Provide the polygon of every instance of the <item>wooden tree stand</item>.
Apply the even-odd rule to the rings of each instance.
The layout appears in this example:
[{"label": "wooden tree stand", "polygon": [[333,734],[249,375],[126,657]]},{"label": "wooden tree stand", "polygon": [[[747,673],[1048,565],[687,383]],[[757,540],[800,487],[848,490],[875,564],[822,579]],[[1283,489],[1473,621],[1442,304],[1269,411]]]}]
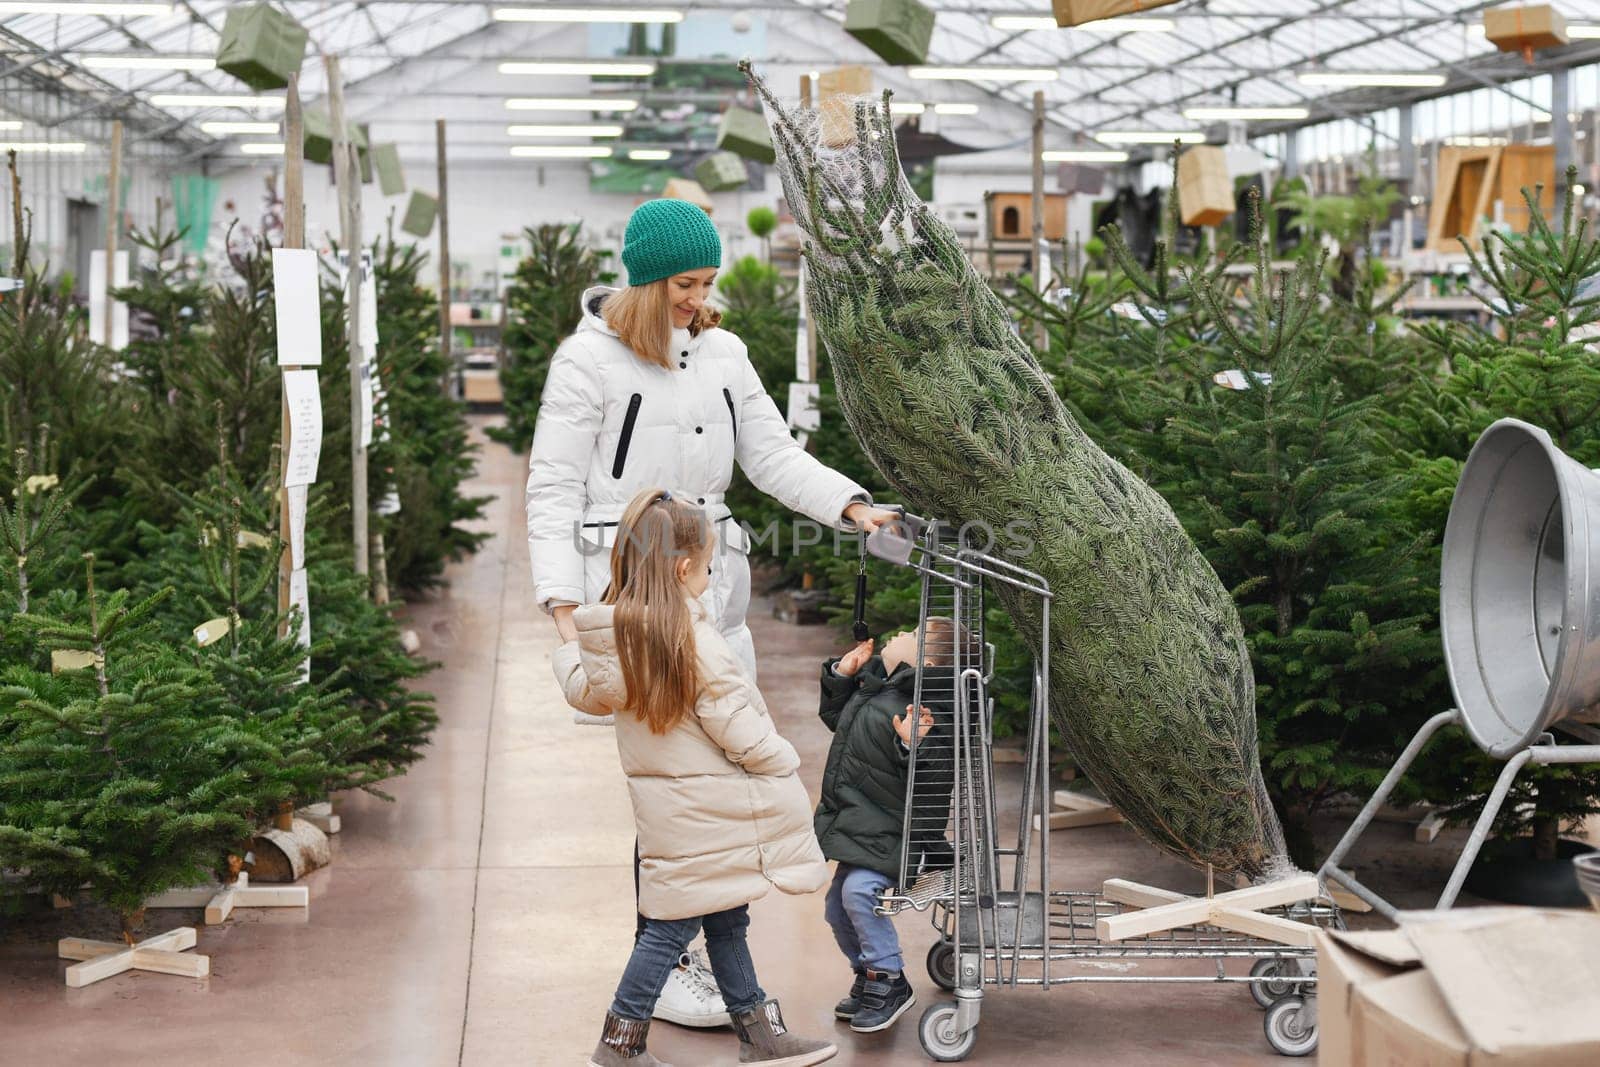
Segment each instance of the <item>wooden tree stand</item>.
[{"label": "wooden tree stand", "polygon": [[[1121,823],[1125,821],[1122,813],[1111,804],[1099,798],[1082,792],[1060,789],[1053,793],[1053,806],[1062,810],[1048,813],[1049,826],[1050,830],[1072,829]],[[1041,815],[1034,815],[1034,830],[1041,829]]]},{"label": "wooden tree stand", "polygon": [[1101,918],[1097,922],[1097,937],[1103,941],[1116,941],[1192,925],[1208,925],[1285,945],[1307,948],[1315,947],[1316,926],[1275,915],[1260,914],[1260,910],[1317,899],[1322,895],[1316,875],[1305,874],[1204,897],[1195,897],[1119,879],[1106,880],[1102,890],[1107,899],[1138,910]]},{"label": "wooden tree stand", "polygon": [[66,968],[65,979],[67,987],[80,988],[131,970],[141,970],[193,978],[207,977],[210,970],[210,957],[199,954],[186,954],[186,950],[194,948],[197,942],[197,931],[192,927],[181,927],[132,944],[63,937],[58,944],[58,958],[81,961]]},{"label": "wooden tree stand", "polygon": [[307,805],[296,810],[295,815],[320,829],[326,834],[330,835],[339,833],[341,829],[341,818],[332,810],[331,800]]},{"label": "wooden tree stand", "polygon": [[169,890],[146,901],[146,908],[184,908],[205,907],[205,925],[222,924],[235,908],[309,908],[309,892],[307,887],[290,885],[250,886],[248,872],[240,872],[235,882],[229,885],[209,886]]}]

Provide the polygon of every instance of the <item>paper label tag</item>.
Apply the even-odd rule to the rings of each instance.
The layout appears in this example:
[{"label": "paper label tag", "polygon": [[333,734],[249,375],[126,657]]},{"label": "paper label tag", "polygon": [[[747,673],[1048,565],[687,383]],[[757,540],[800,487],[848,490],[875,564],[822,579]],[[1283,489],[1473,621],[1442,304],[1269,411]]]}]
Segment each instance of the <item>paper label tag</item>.
[{"label": "paper label tag", "polygon": [[93,651],[71,650],[53,650],[51,654],[51,661],[52,673],[60,673],[64,671],[87,669],[95,666],[96,659]]},{"label": "paper label tag", "polygon": [[194,628],[193,633],[197,644],[201,647],[205,647],[224,637],[231,629],[231,620],[226,617],[218,617],[207,621]]},{"label": "paper label tag", "polygon": [[242,548],[270,548],[271,540],[265,535],[252,531],[240,530],[237,535],[237,545]]}]

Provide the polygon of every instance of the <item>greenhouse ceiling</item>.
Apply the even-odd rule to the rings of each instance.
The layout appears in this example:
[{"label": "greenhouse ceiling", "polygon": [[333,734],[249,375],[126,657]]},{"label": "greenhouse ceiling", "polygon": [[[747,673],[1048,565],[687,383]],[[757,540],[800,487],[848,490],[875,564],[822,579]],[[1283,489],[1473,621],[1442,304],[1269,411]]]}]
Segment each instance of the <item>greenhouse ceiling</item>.
[{"label": "greenhouse ceiling", "polygon": [[[954,76],[919,84],[1000,102],[1014,126],[1036,90],[1044,92],[1048,120],[1065,136],[1206,131],[1215,139],[1232,109],[1246,109],[1264,131],[1359,115],[1398,103],[1522,80],[1532,73],[1600,61],[1600,0],[1560,3],[1575,40],[1532,58],[1497,51],[1481,32],[1482,11],[1494,4],[1439,0],[1189,0],[1089,27],[1054,29],[1045,0],[923,0],[938,12],[928,63]],[[209,67],[229,4],[216,0],[37,1],[0,4],[0,110],[49,131],[75,131],[119,117],[146,141],[165,142],[195,156],[223,150],[227,127],[215,123],[262,118],[257,110],[202,99],[249,93],[235,78]],[[507,86],[460,76],[474,66],[494,73],[501,61],[585,59],[563,22],[547,20],[558,2],[534,0],[497,4],[406,0],[282,3],[310,32],[312,52],[339,56],[353,117],[380,121],[398,98],[482,100],[481,119],[503,122]],[[819,67],[857,61],[882,68],[881,80],[905,91],[917,71],[889,68],[842,33],[846,0],[627,0],[625,8],[661,20],[683,14],[726,18],[735,31],[759,19],[768,47],[758,58],[773,66]],[[326,92],[323,64],[312,60],[304,66],[302,94],[312,100]],[[605,1],[582,5],[577,15],[623,17],[624,5]]]}]

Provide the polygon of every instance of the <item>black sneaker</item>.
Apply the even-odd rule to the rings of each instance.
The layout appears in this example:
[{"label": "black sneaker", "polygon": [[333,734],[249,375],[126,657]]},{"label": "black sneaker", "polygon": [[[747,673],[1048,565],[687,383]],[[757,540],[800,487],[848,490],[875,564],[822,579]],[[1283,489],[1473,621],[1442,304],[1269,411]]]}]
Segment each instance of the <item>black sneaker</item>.
[{"label": "black sneaker", "polygon": [[834,1013],[837,1019],[846,1020],[851,1020],[861,1008],[861,999],[866,979],[866,971],[858,969],[854,972],[855,976],[848,995],[837,1003],[834,1009]]},{"label": "black sneaker", "polygon": [[859,1007],[850,1020],[851,1030],[862,1033],[879,1032],[888,1029],[909,1009],[915,1004],[915,995],[903,972],[891,974],[885,972],[867,971],[865,977]]}]

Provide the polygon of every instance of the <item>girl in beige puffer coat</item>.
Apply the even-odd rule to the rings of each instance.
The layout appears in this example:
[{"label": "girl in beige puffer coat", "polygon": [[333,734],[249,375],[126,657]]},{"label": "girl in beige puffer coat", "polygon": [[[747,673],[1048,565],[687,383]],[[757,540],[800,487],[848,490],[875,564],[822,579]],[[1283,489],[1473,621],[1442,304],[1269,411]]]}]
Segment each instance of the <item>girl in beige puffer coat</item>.
[{"label": "girl in beige puffer coat", "polygon": [[800,895],[820,889],[828,870],[814,836],[809,800],[797,774],[799,759],[792,745],[777,733],[762,699],[698,599],[708,583],[715,540],[702,510],[653,488],[634,497],[621,521],[611,558],[612,576],[603,603],[578,608],[573,617],[579,636],[556,651],[552,662],[569,704],[592,714],[615,714],[617,744],[633,803],[640,859],[640,911],[645,920],[589,1063],[593,1067],[654,1067],[645,1043],[656,999],[684,950],[703,926],[713,973],[741,1042],[741,1063],[804,1067],[833,1057],[836,1046],[787,1033],[776,1000],[769,1000],[757,982],[746,939],[748,904],[774,887]]}]

